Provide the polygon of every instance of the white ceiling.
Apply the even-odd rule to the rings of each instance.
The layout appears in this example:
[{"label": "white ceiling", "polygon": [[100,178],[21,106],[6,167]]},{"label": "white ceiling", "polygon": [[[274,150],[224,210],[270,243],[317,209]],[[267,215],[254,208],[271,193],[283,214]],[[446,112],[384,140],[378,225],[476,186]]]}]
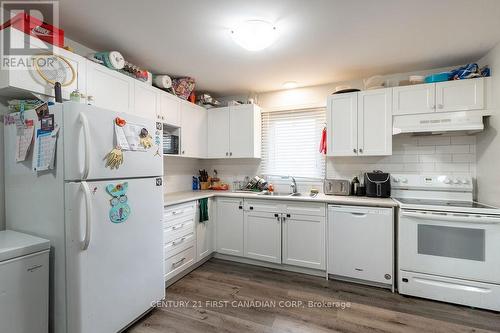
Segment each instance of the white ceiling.
[{"label": "white ceiling", "polygon": [[[478,59],[500,40],[500,0],[257,0],[142,0],[61,0],[61,24],[68,37],[96,50],[118,50],[130,61],[158,73],[193,76],[197,81],[198,90],[205,90],[221,95],[280,90],[284,81],[297,81],[300,87],[354,79],[376,74],[387,74],[461,64]],[[229,29],[239,21],[257,18],[275,22],[281,36],[274,45],[264,51],[253,53],[242,49],[231,40]]]}]

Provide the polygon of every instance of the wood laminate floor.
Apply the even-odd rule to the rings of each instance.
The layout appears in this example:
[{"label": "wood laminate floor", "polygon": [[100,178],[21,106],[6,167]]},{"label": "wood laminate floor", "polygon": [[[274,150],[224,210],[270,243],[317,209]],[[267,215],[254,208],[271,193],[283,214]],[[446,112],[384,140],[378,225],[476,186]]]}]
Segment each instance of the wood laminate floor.
[{"label": "wood laminate floor", "polygon": [[478,310],[465,307],[393,294],[387,290],[355,284],[335,281],[327,281],[323,278],[219,260],[212,259],[168,288],[165,302],[129,329],[127,333],[147,333],[170,332],[188,333],[239,332],[420,332],[500,332],[500,313]]}]

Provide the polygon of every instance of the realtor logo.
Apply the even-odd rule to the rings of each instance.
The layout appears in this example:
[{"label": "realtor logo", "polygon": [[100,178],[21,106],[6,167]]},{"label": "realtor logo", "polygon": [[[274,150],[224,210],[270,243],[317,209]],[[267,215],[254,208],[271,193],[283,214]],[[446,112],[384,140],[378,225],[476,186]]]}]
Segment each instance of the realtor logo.
[{"label": "realtor logo", "polygon": [[34,60],[33,56],[44,54],[52,54],[53,45],[64,47],[64,32],[58,28],[59,22],[59,1],[0,1],[0,8],[1,12],[0,21],[0,46],[1,68],[9,70],[20,69],[32,69]]}]

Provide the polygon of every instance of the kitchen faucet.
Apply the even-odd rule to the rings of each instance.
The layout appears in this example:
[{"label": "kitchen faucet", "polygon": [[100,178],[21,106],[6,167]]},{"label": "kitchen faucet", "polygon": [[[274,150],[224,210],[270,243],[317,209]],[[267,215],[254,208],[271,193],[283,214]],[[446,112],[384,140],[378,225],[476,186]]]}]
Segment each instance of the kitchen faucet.
[{"label": "kitchen faucet", "polygon": [[292,183],[290,184],[291,190],[291,194],[296,194],[297,192],[297,186],[296,181],[294,177],[290,176],[291,180],[292,178]]}]

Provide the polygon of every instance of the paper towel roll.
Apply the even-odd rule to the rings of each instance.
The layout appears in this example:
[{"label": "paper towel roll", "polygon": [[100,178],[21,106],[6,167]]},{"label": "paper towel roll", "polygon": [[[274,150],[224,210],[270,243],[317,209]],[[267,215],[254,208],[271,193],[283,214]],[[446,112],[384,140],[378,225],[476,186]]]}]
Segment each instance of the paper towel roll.
[{"label": "paper towel roll", "polygon": [[167,75],[155,75],[153,78],[153,84],[158,87],[163,89],[167,89],[172,87],[172,79]]}]

